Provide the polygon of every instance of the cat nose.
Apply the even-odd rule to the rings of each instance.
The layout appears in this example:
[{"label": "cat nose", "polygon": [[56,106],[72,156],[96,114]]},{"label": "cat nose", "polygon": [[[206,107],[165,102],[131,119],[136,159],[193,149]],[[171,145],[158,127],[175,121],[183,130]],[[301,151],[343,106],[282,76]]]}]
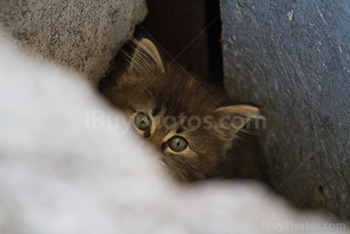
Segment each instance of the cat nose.
[{"label": "cat nose", "polygon": [[161,148],[162,150],[163,152],[167,146],[167,143],[163,143]]},{"label": "cat nose", "polygon": [[164,155],[162,153],[158,153],[157,155],[156,153],[156,157],[160,162],[161,160],[161,165],[164,166],[166,166],[166,163]]},{"label": "cat nose", "polygon": [[144,136],[146,138],[150,137],[150,130],[146,130],[148,131],[145,131]]},{"label": "cat nose", "polygon": [[160,156],[162,157],[159,157],[159,160],[163,163],[165,164],[165,160],[164,156]]},{"label": "cat nose", "polygon": [[152,134],[146,139],[158,150],[162,150],[163,152],[163,137],[161,135]]}]

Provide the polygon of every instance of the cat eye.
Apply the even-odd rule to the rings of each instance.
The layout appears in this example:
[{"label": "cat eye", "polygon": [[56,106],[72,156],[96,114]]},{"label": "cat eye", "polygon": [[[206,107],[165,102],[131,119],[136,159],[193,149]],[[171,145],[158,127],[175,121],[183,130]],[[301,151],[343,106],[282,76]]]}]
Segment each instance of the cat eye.
[{"label": "cat eye", "polygon": [[141,112],[137,113],[134,119],[135,124],[137,128],[144,131],[150,129],[151,125],[151,120],[149,116],[145,113],[144,112]]},{"label": "cat eye", "polygon": [[176,152],[180,152],[186,149],[188,144],[188,142],[183,137],[175,136],[168,140],[168,144],[167,144],[172,150]]}]

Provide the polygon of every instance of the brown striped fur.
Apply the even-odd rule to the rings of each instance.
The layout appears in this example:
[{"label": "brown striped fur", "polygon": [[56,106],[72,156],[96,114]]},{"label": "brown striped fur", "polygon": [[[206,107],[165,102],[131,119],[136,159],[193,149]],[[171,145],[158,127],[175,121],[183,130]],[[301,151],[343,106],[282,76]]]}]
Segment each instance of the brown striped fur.
[{"label": "brown striped fur", "polygon": [[[137,132],[148,140],[159,152],[158,156],[174,176],[182,181],[193,181],[217,176],[230,177],[235,176],[254,177],[258,170],[256,152],[251,152],[253,146],[249,145],[251,141],[244,141],[247,137],[243,130],[243,125],[251,119],[261,118],[258,108],[246,105],[221,106],[227,100],[221,95],[214,94],[207,85],[203,89],[203,83],[199,85],[198,81],[189,76],[188,73],[179,68],[172,65],[164,66],[163,62],[155,45],[149,39],[144,39],[135,42],[136,45],[128,66],[121,74],[108,77],[101,82],[100,89],[113,105],[120,109],[132,119],[138,111],[146,112],[152,120],[152,127],[147,134],[136,128]],[[168,147],[164,146],[165,142],[174,135],[180,136],[186,139],[189,145],[183,152],[174,152]],[[238,116],[244,116],[244,120],[240,128],[220,129],[219,124],[220,118],[227,116]],[[212,127],[208,128],[202,126],[196,129],[188,128],[190,116],[196,116],[201,119],[207,118]],[[169,115],[177,119],[171,127],[161,125]],[[248,150],[243,150],[240,145],[248,144]],[[226,154],[230,148],[233,155]],[[254,173],[247,173],[250,169]],[[249,168],[243,169],[248,164]]]}]

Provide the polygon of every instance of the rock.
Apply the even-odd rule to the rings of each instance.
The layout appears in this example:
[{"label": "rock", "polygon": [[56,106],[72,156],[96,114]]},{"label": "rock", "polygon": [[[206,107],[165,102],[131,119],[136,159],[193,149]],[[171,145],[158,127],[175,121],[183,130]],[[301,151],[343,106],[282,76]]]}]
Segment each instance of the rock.
[{"label": "rock", "polygon": [[[259,137],[263,154],[263,161],[272,187],[288,198],[299,207],[308,208],[323,208],[342,220],[350,220],[350,152],[349,148],[350,134],[350,92],[350,39],[350,7],[347,1],[279,1],[261,0],[231,1],[221,0],[223,31],[223,46],[226,90],[233,99],[260,105],[263,113],[268,118],[268,126]],[[241,6],[240,10],[236,9],[236,4]]]},{"label": "rock", "polygon": [[0,37],[0,195],[0,233],[13,234],[71,234],[82,233],[86,234],[117,233],[137,234],[142,233],[179,233],[183,234],[241,233],[261,234],[282,233],[346,233],[345,224],[332,222],[328,219],[319,215],[306,212],[298,212],[288,206],[286,202],[260,185],[247,182],[222,182],[216,181],[188,186],[176,184],[152,157],[154,153],[143,141],[134,134],[125,118],[102,99],[84,80],[53,65],[25,57]]},{"label": "rock", "polygon": [[0,3],[0,21],[5,27],[18,41],[21,46],[27,48],[36,53],[40,53],[44,58],[80,72],[81,74],[93,84],[97,84],[99,80],[108,70],[110,61],[115,55],[120,47],[131,38],[135,25],[143,20],[147,12],[146,5],[144,0],[113,0],[89,1],[79,0],[67,1],[45,0],[24,1],[16,0],[2,0]]}]

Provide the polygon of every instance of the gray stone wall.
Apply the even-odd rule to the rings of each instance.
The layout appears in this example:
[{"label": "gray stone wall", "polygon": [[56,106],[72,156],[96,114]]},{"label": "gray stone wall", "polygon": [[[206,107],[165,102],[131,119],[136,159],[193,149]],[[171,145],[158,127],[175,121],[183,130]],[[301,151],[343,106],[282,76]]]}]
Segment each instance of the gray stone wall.
[{"label": "gray stone wall", "polygon": [[350,128],[350,1],[289,1],[255,0],[235,1],[221,0],[223,31],[223,43],[225,82],[226,90],[232,98],[244,102],[254,103],[261,106],[262,113],[268,118],[268,128],[262,132],[259,138],[263,154],[262,158],[272,187],[299,207],[308,208],[322,208],[342,219],[350,220],[350,152],[349,148]]},{"label": "gray stone wall", "polygon": [[146,4],[144,0],[101,0],[97,1],[75,0],[70,1],[44,0],[21,1],[19,0],[0,0],[0,22],[18,41],[21,46],[28,49],[32,52],[43,55],[45,59],[55,62],[79,72],[93,84],[96,84],[99,80],[108,70],[110,61],[115,55],[120,47],[131,38],[135,25],[143,20],[147,12]]}]

